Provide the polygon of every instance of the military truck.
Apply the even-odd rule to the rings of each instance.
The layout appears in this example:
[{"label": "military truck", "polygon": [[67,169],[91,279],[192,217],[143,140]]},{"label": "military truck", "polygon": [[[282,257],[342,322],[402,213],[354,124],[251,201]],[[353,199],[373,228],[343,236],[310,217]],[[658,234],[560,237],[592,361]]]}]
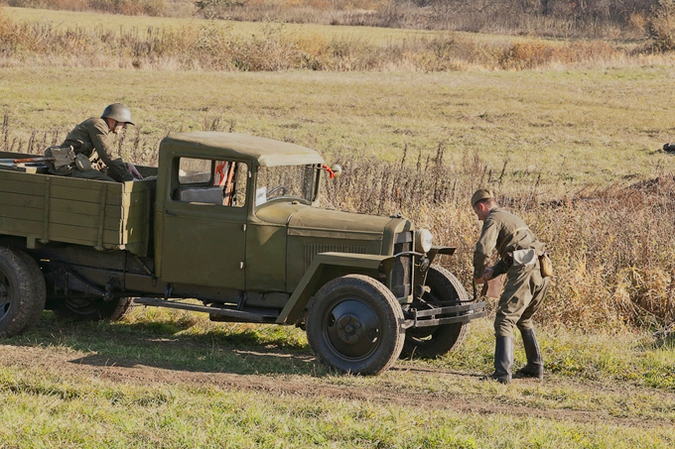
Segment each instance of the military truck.
[{"label": "military truck", "polygon": [[430,234],[399,215],[385,217],[318,208],[321,180],[333,174],[317,151],[296,145],[252,136],[215,132],[175,133],[160,141],[158,167],[138,167],[145,180],[119,183],[49,175],[43,163],[24,154],[0,152],[0,334],[10,337],[32,327],[47,308],[64,320],[120,319],[131,303],[206,312],[215,321],[294,325],[305,329],[309,344],[318,359],[333,370],[373,376],[389,368],[400,355],[441,356],[461,345],[471,320],[485,315],[485,304],[469,297],[460,282],[446,269],[434,263],[441,254],[452,255],[455,248],[432,246]]}]

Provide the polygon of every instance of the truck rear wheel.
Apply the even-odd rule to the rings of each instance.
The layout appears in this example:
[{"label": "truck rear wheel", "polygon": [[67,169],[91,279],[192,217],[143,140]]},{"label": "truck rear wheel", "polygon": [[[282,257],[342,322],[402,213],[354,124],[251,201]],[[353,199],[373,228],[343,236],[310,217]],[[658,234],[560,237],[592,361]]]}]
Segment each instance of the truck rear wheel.
[{"label": "truck rear wheel", "polygon": [[[408,329],[406,334],[403,355],[407,357],[412,356],[417,356],[430,358],[439,357],[460,347],[467,335],[470,323],[466,323],[454,323],[442,325]],[[435,307],[443,306],[456,305],[463,301],[469,301],[468,294],[455,276],[446,269],[435,264],[429,270],[426,281],[427,290],[422,297],[425,303]],[[414,305],[419,309],[424,308],[424,303]]]},{"label": "truck rear wheel", "polygon": [[7,337],[16,335],[33,326],[39,317],[37,310],[41,312],[44,307],[44,281],[35,261],[20,251],[8,248],[0,247],[0,336]]},{"label": "truck rear wheel", "polygon": [[366,375],[377,375],[389,368],[400,355],[405,337],[404,320],[401,308],[393,294],[380,282],[370,277],[362,275],[347,275],[335,279],[324,285],[315,295],[310,305],[306,326],[307,337],[311,348],[319,360],[329,367],[345,372]]},{"label": "truck rear wheel", "polygon": [[128,310],[133,299],[132,297],[126,297],[116,298],[106,302],[102,298],[70,297],[61,300],[59,306],[54,309],[54,313],[60,320],[78,322],[107,320],[112,322],[117,321],[123,317]]},{"label": "truck rear wheel", "polygon": [[24,261],[29,270],[34,290],[35,300],[32,313],[26,325],[23,330],[26,331],[33,327],[40,319],[46,303],[46,286],[44,276],[40,268],[35,260],[25,252],[16,252]]}]

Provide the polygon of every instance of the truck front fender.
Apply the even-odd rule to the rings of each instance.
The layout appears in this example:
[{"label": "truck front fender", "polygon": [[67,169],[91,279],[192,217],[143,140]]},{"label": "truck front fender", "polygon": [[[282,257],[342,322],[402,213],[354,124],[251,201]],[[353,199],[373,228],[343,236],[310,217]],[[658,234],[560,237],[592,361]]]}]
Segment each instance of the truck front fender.
[{"label": "truck front fender", "polygon": [[456,251],[456,247],[449,247],[433,246],[427,254],[428,259],[430,264],[433,262],[437,255],[452,255]]},{"label": "truck front fender", "polygon": [[[438,255],[452,255],[456,252],[456,247],[433,246],[421,263],[417,264],[416,265],[415,284],[415,288],[425,285],[428,271],[429,268]],[[420,292],[416,290],[418,296],[422,296]]]},{"label": "truck front fender", "polygon": [[313,260],[310,266],[296,287],[287,303],[276,320],[276,324],[293,324],[299,321],[310,299],[318,289],[326,283],[335,278],[343,275],[356,273],[368,275],[379,280],[385,280],[392,268],[395,260],[395,256],[387,255],[361,254],[332,252],[319,253]]}]

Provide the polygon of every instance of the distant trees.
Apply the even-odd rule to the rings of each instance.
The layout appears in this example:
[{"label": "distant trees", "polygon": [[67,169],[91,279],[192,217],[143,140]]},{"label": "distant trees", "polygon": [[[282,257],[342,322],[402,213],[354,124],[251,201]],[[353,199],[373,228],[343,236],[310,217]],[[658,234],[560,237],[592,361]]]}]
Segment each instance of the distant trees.
[{"label": "distant trees", "polygon": [[420,7],[429,7],[443,9],[447,11],[464,12],[496,13],[500,14],[507,13],[508,15],[523,14],[549,16],[556,16],[562,18],[581,20],[608,20],[626,22],[630,19],[631,14],[640,14],[649,15],[657,4],[659,0],[390,0],[395,4],[413,4]]},{"label": "distant trees", "polygon": [[468,31],[507,32],[516,33],[539,34],[564,37],[618,37],[651,38],[655,43],[654,48],[658,50],[675,50],[675,0],[389,0],[392,6],[402,8],[413,6],[420,9],[433,10],[436,17],[435,25],[443,24],[439,17],[445,17],[448,28]]}]

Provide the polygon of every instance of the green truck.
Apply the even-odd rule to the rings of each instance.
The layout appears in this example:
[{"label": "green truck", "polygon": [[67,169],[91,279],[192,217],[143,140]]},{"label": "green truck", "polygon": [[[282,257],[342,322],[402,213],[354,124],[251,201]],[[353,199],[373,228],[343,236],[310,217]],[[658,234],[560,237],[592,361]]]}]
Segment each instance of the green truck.
[{"label": "green truck", "polygon": [[437,357],[457,348],[465,338],[470,321],[485,315],[485,304],[469,297],[459,281],[446,269],[433,263],[440,254],[452,254],[455,248],[431,246],[431,234],[400,216],[385,217],[318,208],[321,179],[334,175],[318,152],[298,145],[239,134],[212,132],[171,134],[160,142],[158,167],[138,167],[145,180],[117,183],[49,175],[41,162],[30,162],[31,155],[0,152],[0,335],[12,336],[31,328],[47,308],[64,320],[118,320],[132,303],[205,312],[215,321],[262,323],[299,326],[305,330],[313,353],[327,366],[340,371],[368,375],[383,373],[401,354]]}]

